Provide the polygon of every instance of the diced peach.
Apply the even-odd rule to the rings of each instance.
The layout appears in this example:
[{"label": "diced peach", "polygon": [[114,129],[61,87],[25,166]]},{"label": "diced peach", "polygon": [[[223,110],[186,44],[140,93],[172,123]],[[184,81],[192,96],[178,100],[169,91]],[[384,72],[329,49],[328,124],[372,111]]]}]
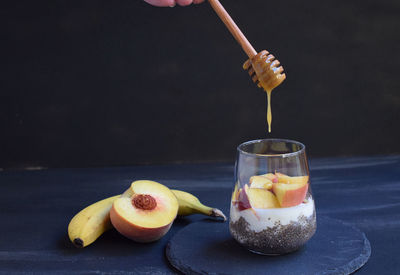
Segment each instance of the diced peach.
[{"label": "diced peach", "polygon": [[241,190],[238,190],[238,186],[236,183],[235,186],[233,193],[232,194],[231,200],[233,204],[234,202],[234,204],[237,203],[238,199],[239,191]]},{"label": "diced peach", "polygon": [[282,183],[278,182],[273,184],[273,189],[272,189],[281,207],[288,207],[295,206],[301,203],[305,198],[308,188],[308,183],[304,181],[300,181],[302,182],[294,183]]},{"label": "diced peach", "polygon": [[280,173],[277,172],[275,175],[277,176],[278,180],[277,182],[282,183],[294,184],[297,183],[308,183],[309,177],[307,176],[295,176],[293,177]]},{"label": "diced peach", "polygon": [[247,184],[243,187],[245,188],[241,188],[238,197],[238,207],[239,211],[242,211],[251,208],[251,206],[248,197],[247,193],[249,189]]},{"label": "diced peach", "polygon": [[263,176],[252,176],[250,179],[250,188],[257,188],[272,189],[272,184],[273,184],[271,180]]},{"label": "diced peach", "polygon": [[266,173],[268,174],[260,175],[267,178],[274,183],[278,182],[278,178],[275,174],[271,173]]},{"label": "diced peach", "polygon": [[279,203],[277,199],[273,193],[265,189],[250,188],[248,191],[248,196],[250,204],[252,208],[259,208],[263,209],[272,208],[278,208],[280,207]]}]

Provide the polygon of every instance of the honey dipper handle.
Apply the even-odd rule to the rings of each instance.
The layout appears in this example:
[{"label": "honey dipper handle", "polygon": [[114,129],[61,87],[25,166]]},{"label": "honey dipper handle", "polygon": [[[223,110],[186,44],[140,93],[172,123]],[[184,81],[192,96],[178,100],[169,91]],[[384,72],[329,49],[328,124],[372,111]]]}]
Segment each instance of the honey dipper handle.
[{"label": "honey dipper handle", "polygon": [[254,57],[257,53],[250,43],[230,16],[218,0],[209,0],[209,2],[212,7],[217,14],[237,41],[241,46],[248,56],[250,58]]}]

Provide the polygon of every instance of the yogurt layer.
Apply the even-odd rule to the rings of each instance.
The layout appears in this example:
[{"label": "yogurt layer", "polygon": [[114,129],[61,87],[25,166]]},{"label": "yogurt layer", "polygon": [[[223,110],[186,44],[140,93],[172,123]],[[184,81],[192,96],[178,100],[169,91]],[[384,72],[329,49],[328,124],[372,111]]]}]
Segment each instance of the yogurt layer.
[{"label": "yogurt layer", "polygon": [[307,203],[302,203],[294,207],[280,208],[262,209],[252,208],[241,211],[238,210],[237,207],[231,204],[230,215],[231,222],[236,222],[241,216],[247,221],[249,225],[251,230],[255,232],[260,232],[268,228],[274,227],[279,224],[282,225],[286,225],[292,222],[298,222],[301,224],[304,219],[300,219],[304,217],[308,218],[313,215],[315,206],[311,196],[307,198]]}]

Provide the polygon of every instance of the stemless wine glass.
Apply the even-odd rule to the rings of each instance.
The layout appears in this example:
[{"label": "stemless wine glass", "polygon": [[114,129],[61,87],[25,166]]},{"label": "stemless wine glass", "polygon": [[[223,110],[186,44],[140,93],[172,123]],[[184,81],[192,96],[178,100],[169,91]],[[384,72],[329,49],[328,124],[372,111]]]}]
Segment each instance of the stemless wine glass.
[{"label": "stemless wine glass", "polygon": [[316,229],[316,219],[315,206],[310,186],[308,162],[305,151],[305,146],[300,142],[282,139],[263,139],[246,142],[238,146],[235,170],[235,183],[232,195],[230,213],[230,221],[229,226],[231,234],[242,246],[255,253],[269,255],[277,255],[289,253],[298,249],[312,237]]}]

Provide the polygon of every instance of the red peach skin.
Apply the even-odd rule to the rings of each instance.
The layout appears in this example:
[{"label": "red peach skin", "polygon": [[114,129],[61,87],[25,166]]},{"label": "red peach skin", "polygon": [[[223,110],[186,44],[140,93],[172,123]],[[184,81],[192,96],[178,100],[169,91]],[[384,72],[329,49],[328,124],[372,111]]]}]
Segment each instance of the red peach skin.
[{"label": "red peach skin", "polygon": [[135,241],[143,243],[152,242],[157,240],[164,236],[169,230],[173,222],[164,226],[156,228],[146,228],[132,224],[119,214],[118,213],[113,206],[110,211],[110,218],[114,227],[115,227],[117,231],[126,237]]},{"label": "red peach skin", "polygon": [[306,195],[308,188],[308,184],[291,184],[279,183],[275,183],[273,186],[273,191],[275,194],[282,208],[283,207],[290,207],[295,206],[303,202],[304,199]]}]

